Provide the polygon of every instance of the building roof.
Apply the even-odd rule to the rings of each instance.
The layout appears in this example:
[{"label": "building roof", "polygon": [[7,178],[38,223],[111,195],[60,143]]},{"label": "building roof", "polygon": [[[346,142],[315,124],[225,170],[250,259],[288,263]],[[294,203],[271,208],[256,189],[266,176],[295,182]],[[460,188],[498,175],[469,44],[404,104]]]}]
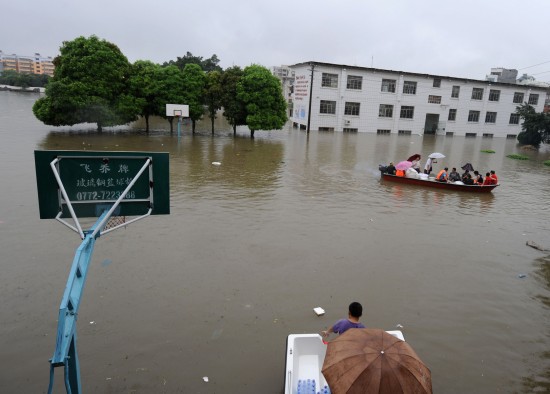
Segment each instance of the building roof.
[{"label": "building roof", "polygon": [[540,86],[533,85],[499,82],[495,82],[484,80],[438,75],[395,70],[382,69],[369,67],[364,67],[353,65],[336,64],[323,62],[311,61],[306,62],[298,63],[290,66],[291,68],[315,65],[329,67],[333,67],[358,70],[362,71],[381,72],[387,72],[419,77],[428,77],[445,79],[489,85],[496,85],[514,87],[531,87],[535,89],[548,90]]}]

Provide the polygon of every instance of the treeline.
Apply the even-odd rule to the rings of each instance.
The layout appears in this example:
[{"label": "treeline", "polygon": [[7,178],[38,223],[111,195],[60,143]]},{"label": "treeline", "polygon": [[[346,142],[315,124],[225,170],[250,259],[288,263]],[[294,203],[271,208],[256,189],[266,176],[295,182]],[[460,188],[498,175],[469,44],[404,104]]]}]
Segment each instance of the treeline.
[{"label": "treeline", "polygon": [[253,138],[255,130],[281,129],[287,120],[287,105],[283,96],[280,82],[267,68],[257,65],[248,66],[243,69],[237,66],[223,70],[216,55],[206,59],[189,54],[160,65],[143,59],[131,64],[116,45],[94,36],[88,38],[79,37],[72,41],[64,42],[60,50],[60,55],[54,59],[55,70],[54,76],[46,86],[46,95],[35,102],[32,113],[45,124],[56,126],[84,123],[96,123],[99,131],[104,127],[125,124],[137,120],[139,116],[145,118],[146,130],[149,131],[149,117],[160,116],[168,120],[173,131],[173,116],[166,116],[165,104],[188,104],[193,133],[196,122],[206,113],[211,117],[212,134],[217,111],[223,108],[223,114],[235,132],[238,125],[247,125]]},{"label": "treeline", "polygon": [[48,75],[42,74],[36,74],[20,73],[14,70],[4,70],[0,76],[0,84],[5,85],[16,86],[21,87],[25,89],[29,87],[45,87],[48,82],[50,78]]}]

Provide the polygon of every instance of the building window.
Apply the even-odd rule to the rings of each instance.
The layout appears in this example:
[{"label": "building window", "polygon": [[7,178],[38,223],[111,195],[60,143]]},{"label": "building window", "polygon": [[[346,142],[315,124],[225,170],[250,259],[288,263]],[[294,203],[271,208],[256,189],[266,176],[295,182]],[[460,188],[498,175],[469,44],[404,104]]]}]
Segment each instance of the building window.
[{"label": "building window", "polygon": [[492,90],[491,88],[489,95],[489,101],[494,101],[498,102],[500,97],[500,90]]},{"label": "building window", "polygon": [[403,89],[403,93],[406,94],[416,94],[416,92],[417,82],[409,81],[404,81]]},{"label": "building window", "polygon": [[360,103],[354,102],[346,102],[345,105],[345,109],[344,114],[347,115],[352,115],[359,116],[360,112]]},{"label": "building window", "polygon": [[486,123],[496,123],[497,112],[486,112],[485,124]]},{"label": "building window", "polygon": [[400,118],[407,119],[413,119],[414,117],[414,106],[401,106],[400,114]]},{"label": "building window", "polygon": [[449,136],[453,136],[454,134],[454,132],[446,132],[446,134],[444,135]]},{"label": "building window", "polygon": [[338,88],[338,76],[337,74],[323,73],[322,76],[322,87]]},{"label": "building window", "polygon": [[379,117],[390,117],[390,119],[393,115],[393,105],[380,104],[379,111]]},{"label": "building window", "polygon": [[449,109],[448,120],[451,121],[456,121],[457,109]]},{"label": "building window", "polygon": [[347,89],[361,90],[362,88],[362,76],[358,76],[348,75],[347,80]]},{"label": "building window", "polygon": [[460,86],[453,86],[452,89],[451,97],[454,98],[459,98],[460,88]]},{"label": "building window", "polygon": [[412,131],[410,130],[398,130],[398,135],[411,135],[412,133]]},{"label": "building window", "polygon": [[515,134],[507,134],[506,138],[509,139],[516,139],[517,135]]},{"label": "building window", "polygon": [[480,111],[476,111],[470,110],[469,113],[468,118],[468,122],[479,122],[479,119]]},{"label": "building window", "polygon": [[468,137],[476,137],[477,135],[477,133],[465,133],[465,136]]},{"label": "building window", "polygon": [[493,134],[491,133],[483,133],[482,136],[484,138],[493,138]]},{"label": "building window", "polygon": [[515,125],[519,124],[520,116],[520,115],[516,113],[513,113],[510,115],[509,124],[513,124]]},{"label": "building window", "polygon": [[528,104],[531,105],[537,105],[538,103],[539,95],[537,94],[530,94]]},{"label": "building window", "polygon": [[441,104],[441,96],[429,95],[428,99],[428,103],[439,104]]},{"label": "building window", "polygon": [[523,103],[524,97],[524,93],[515,92],[514,95],[513,99],[513,103],[519,103],[519,104]]},{"label": "building window", "polygon": [[358,131],[358,129],[356,128],[343,128],[343,132],[353,133],[357,133]]},{"label": "building window", "polygon": [[383,92],[388,92],[395,93],[396,85],[396,80],[387,79],[383,79],[382,81],[381,90]]},{"label": "building window", "polygon": [[433,83],[433,87],[437,87],[438,89],[441,85],[441,78],[434,78]]},{"label": "building window", "polygon": [[336,112],[336,101],[321,100],[320,103],[320,113],[323,114],[335,114]]},{"label": "building window", "polygon": [[390,134],[391,132],[391,130],[385,129],[377,129],[377,134]]},{"label": "building window", "polygon": [[472,93],[471,99],[474,100],[482,100],[483,98],[483,88],[473,88]]},{"label": "building window", "polygon": [[320,127],[319,126],[318,131],[323,132],[334,132],[334,127]]}]

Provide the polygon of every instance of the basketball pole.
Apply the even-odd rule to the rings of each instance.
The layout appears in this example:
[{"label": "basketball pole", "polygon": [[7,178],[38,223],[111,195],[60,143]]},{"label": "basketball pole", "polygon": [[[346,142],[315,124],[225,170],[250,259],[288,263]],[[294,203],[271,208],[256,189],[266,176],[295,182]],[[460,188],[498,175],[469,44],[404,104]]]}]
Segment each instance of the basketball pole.
[{"label": "basketball pole", "polygon": [[81,384],[80,368],[77,351],[77,339],[76,324],[78,316],[78,311],[86,281],[89,266],[91,261],[96,239],[100,236],[100,232],[105,224],[110,212],[106,209],[86,234],[75,254],[59,310],[55,352],[50,362],[50,380],[47,394],[52,394],[54,379],[54,368],[64,366],[64,379],[67,393],[78,394],[82,393]]}]

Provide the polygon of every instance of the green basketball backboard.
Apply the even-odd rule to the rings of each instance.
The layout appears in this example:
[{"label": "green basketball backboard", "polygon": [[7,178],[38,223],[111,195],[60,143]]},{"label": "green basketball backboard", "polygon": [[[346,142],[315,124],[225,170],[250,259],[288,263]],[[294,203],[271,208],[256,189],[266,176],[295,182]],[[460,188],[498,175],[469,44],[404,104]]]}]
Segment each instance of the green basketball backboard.
[{"label": "green basketball backboard", "polygon": [[61,211],[61,218],[71,217],[69,207],[73,208],[77,217],[97,217],[116,202],[127,188],[134,182],[121,201],[114,214],[121,216],[138,216],[146,214],[151,209],[151,215],[170,214],[169,197],[169,153],[151,152],[102,152],[80,151],[35,151],[35,163],[40,215],[41,219],[56,218]]}]

